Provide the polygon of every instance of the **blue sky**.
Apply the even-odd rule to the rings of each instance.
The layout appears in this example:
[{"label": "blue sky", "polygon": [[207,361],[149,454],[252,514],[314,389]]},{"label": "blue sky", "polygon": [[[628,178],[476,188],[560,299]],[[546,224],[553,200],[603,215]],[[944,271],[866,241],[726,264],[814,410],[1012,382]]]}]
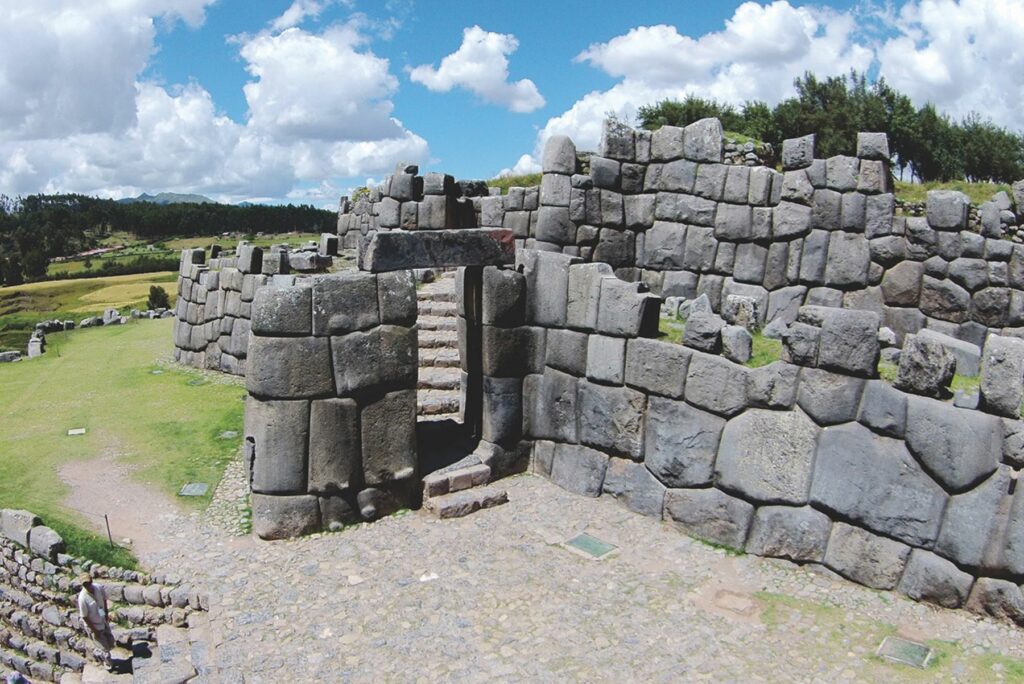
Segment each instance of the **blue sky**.
[{"label": "blue sky", "polygon": [[545,139],[556,132],[570,134],[582,148],[596,147],[602,117],[609,112],[630,119],[639,105],[692,92],[736,103],[755,98],[775,102],[791,93],[792,79],[809,69],[823,76],[858,69],[881,74],[921,104],[929,99],[956,116],[974,110],[1012,128],[1024,127],[1019,107],[1024,91],[1024,0],[912,0],[908,2],[723,2],[555,2],[489,3],[341,0],[41,0],[31,3],[0,3],[0,193],[71,191],[115,197],[158,191],[199,192],[224,201],[306,202],[334,207],[338,195],[388,172],[401,159],[466,178],[493,176],[504,170],[532,171]]}]

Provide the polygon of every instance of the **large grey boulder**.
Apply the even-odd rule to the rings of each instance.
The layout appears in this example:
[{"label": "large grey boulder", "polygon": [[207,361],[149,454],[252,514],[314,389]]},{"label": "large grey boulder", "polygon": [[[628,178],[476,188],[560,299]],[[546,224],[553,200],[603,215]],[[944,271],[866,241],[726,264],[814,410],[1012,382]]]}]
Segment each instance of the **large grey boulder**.
[{"label": "large grey boulder", "polygon": [[957,568],[953,563],[923,549],[913,549],[898,587],[899,591],[916,600],[929,602],[949,608],[959,608],[967,598],[973,583],[973,577]]},{"label": "large grey boulder", "polygon": [[253,532],[262,539],[271,540],[296,537],[319,531],[321,522],[319,501],[316,496],[309,495],[287,496],[271,496],[254,493],[251,497]]},{"label": "large grey boulder", "polygon": [[740,493],[744,498],[764,503],[806,504],[809,491],[819,428],[799,409],[791,411],[774,411],[762,409],[751,409],[730,420],[723,431],[715,467],[716,483],[723,489]]},{"label": "large grey boulder", "polygon": [[568,491],[588,497],[597,497],[601,494],[608,464],[609,457],[601,452],[581,445],[567,444],[556,444],[551,469],[551,480]]},{"label": "large grey boulder", "polygon": [[724,326],[721,332],[722,352],[723,356],[728,359],[737,363],[743,364],[750,360],[752,356],[752,336],[745,327],[734,325]]},{"label": "large grey boulder", "polygon": [[818,355],[818,365],[823,368],[865,377],[876,376],[880,349],[878,338],[879,317],[875,312],[858,310],[836,309],[822,321]]},{"label": "large grey boulder", "polygon": [[44,558],[52,562],[57,562],[57,555],[65,552],[66,548],[64,541],[60,535],[52,529],[43,525],[39,525],[32,528],[29,535],[29,547],[33,553]]},{"label": "large grey boulder", "polygon": [[792,408],[796,400],[798,380],[800,369],[796,366],[779,361],[761,367],[752,369],[748,373],[748,401],[751,406],[773,409],[785,409]]},{"label": "large grey boulder", "polygon": [[833,526],[824,561],[825,565],[847,578],[859,583],[875,589],[888,590],[895,588],[902,574],[911,549],[907,546],[898,542],[874,535],[862,529],[837,521]]},{"label": "large grey boulder", "polygon": [[819,327],[797,321],[787,327],[782,336],[783,347],[782,352],[782,360],[799,366],[816,367],[818,362],[819,345],[821,332]]},{"label": "large grey boulder", "polygon": [[882,435],[900,438],[904,436],[907,418],[907,395],[891,386],[883,380],[869,380],[865,386],[858,421]]},{"label": "large grey boulder", "polygon": [[857,137],[857,157],[863,159],[889,161],[889,147],[887,134],[883,132],[858,132]]},{"label": "large grey boulder", "polygon": [[[313,282],[312,295],[313,335],[336,335],[370,328],[380,323],[377,276],[366,273],[354,273],[350,272],[316,278]],[[264,288],[258,291],[254,312],[259,311],[260,297],[264,291],[271,288]],[[276,298],[281,295],[269,294],[264,296]]]},{"label": "large grey boulder", "polygon": [[[683,396],[689,361],[692,354],[690,350],[678,344],[645,338],[637,338],[627,341],[625,361],[625,384],[638,388],[652,394],[678,398]],[[591,345],[595,339],[604,339],[598,336],[591,336]]]},{"label": "large grey boulder", "polygon": [[922,470],[901,441],[877,435],[859,424],[846,424],[825,429],[820,436],[810,494],[810,503],[836,512],[844,519],[858,522],[875,531],[916,546],[929,546],[936,538],[947,497],[944,491]]},{"label": "large grey boulder", "polygon": [[542,169],[544,173],[553,173],[570,175],[575,172],[576,162],[576,146],[568,136],[556,135],[548,139],[545,145],[542,158]]},{"label": "large grey boulder", "polygon": [[692,161],[721,163],[723,151],[723,130],[720,121],[716,118],[705,118],[688,125],[684,129],[683,153],[685,158]]},{"label": "large grey boulder", "polygon": [[980,374],[981,356],[981,347],[970,342],[950,336],[929,328],[923,328],[916,334],[920,337],[934,340],[950,351],[956,359],[956,373],[966,376],[976,376]]},{"label": "large grey boulder", "polygon": [[483,376],[483,391],[481,435],[487,442],[505,444],[517,442],[522,437],[522,382],[520,378],[499,378]]},{"label": "large grey boulder", "polygon": [[942,402],[922,397],[909,396],[906,435],[907,447],[939,482],[954,493],[962,492],[988,477],[998,466],[1002,451],[1002,426],[998,418],[974,410],[960,409]]},{"label": "large grey boulder", "polygon": [[952,560],[962,567],[978,568],[982,566],[992,530],[995,525],[1001,506],[1008,495],[1011,482],[1011,469],[1007,466],[1001,466],[988,479],[967,492],[951,497],[945,510],[939,535],[935,547],[936,552]]},{"label": "large grey boulder", "polygon": [[[331,354],[328,337],[270,337],[252,336],[249,343],[246,388],[250,393],[261,398],[282,399],[308,398],[329,395],[334,392],[334,378],[327,370],[331,367]],[[347,363],[360,363],[360,358],[343,359]]]},{"label": "large grey boulder", "polygon": [[32,528],[42,524],[38,516],[26,510],[10,509],[2,509],[0,513],[0,532],[7,538],[26,548],[29,548],[29,534]]},{"label": "large grey boulder", "polygon": [[535,438],[571,442],[577,441],[577,378],[555,370],[548,369],[541,375],[529,375],[524,380],[524,424],[528,436]]},{"label": "large grey boulder", "polygon": [[945,321],[960,323],[967,319],[970,308],[970,296],[967,291],[952,281],[945,279],[940,280],[925,274],[922,280],[922,288],[919,303],[919,308],[925,315]]},{"label": "large grey boulder", "polygon": [[376,485],[410,478],[415,475],[417,461],[416,450],[416,389],[390,392],[363,407],[360,418],[363,478],[367,485]]},{"label": "large grey boulder", "polygon": [[1020,625],[1024,624],[1024,595],[1016,584],[1007,580],[984,577],[980,577],[975,583],[966,603],[966,609],[977,614],[986,615],[1000,619],[1008,619]]},{"label": "large grey boulder", "polygon": [[796,401],[802,409],[820,425],[830,425],[852,421],[856,416],[865,382],[863,379],[846,376],[815,368],[805,368],[802,372]]},{"label": "large grey boulder", "polygon": [[699,407],[720,415],[729,416],[736,414],[745,407],[747,391],[747,369],[720,357],[695,352],[690,360],[684,394],[687,401]]},{"label": "large grey boulder", "polygon": [[1024,399],[1024,340],[1019,338],[990,335],[986,341],[983,353],[981,380],[981,394],[983,405],[989,410],[1004,416],[1015,418],[1020,417],[1021,404]]},{"label": "large grey boulder", "polygon": [[898,371],[895,386],[907,392],[934,397],[940,397],[948,393],[948,388],[953,378],[956,366],[956,359],[950,350],[938,341],[927,336],[910,334],[906,336],[900,356]]},{"label": "large grey boulder", "polygon": [[799,507],[783,506],[765,506],[757,509],[746,547],[747,552],[763,556],[785,558],[798,562],[821,562],[826,550],[832,525],[830,519],[824,514],[808,506]]},{"label": "large grey boulder", "polygon": [[245,422],[245,433],[247,440],[252,440],[253,452],[251,487],[253,492],[273,494],[304,493],[307,489],[307,464],[310,406],[309,401],[262,401],[250,396],[246,401]]},{"label": "large grey boulder", "polygon": [[312,493],[334,493],[344,491],[355,485],[361,478],[361,457],[359,423],[359,408],[353,399],[325,399],[311,402],[308,464],[308,490]]},{"label": "large grey boulder", "polygon": [[725,325],[725,321],[717,315],[712,313],[691,313],[684,326],[683,343],[688,347],[711,353],[717,353],[721,344],[721,330]]},{"label": "large grey boulder", "polygon": [[706,489],[675,489],[667,491],[665,499],[665,519],[673,521],[694,537],[738,550],[743,549],[754,513],[754,507],[741,499],[733,497],[715,488]]},{"label": "large grey boulder", "polygon": [[939,230],[957,231],[963,230],[966,226],[970,202],[969,198],[962,192],[949,190],[932,190],[927,193],[926,202],[926,212],[928,224],[934,229]]},{"label": "large grey boulder", "polygon": [[642,393],[628,388],[602,386],[584,380],[579,382],[578,395],[580,441],[589,446],[595,447],[609,453],[637,460],[641,459],[643,451],[643,416],[647,397]]},{"label": "large grey boulder", "polygon": [[783,169],[798,169],[810,166],[814,159],[815,136],[812,134],[799,138],[787,139],[783,141],[782,148],[782,161]]},{"label": "large grey boulder", "polygon": [[619,458],[611,458],[608,465],[603,485],[603,492],[622,501],[631,510],[640,514],[660,519],[662,515],[666,486],[658,481],[643,464]]},{"label": "large grey boulder", "polygon": [[[380,323],[409,326],[414,325],[417,317],[417,306],[416,283],[413,272],[409,270],[398,270],[377,275],[378,304]],[[496,267],[486,267],[492,270]]]},{"label": "large grey boulder", "polygon": [[645,418],[645,465],[661,482],[670,487],[690,487],[708,485],[712,480],[714,465],[722,431],[726,423],[724,419],[696,408],[682,401],[650,397]]},{"label": "large grey boulder", "polygon": [[[612,269],[607,263],[575,264],[568,269],[567,288],[567,322],[570,327],[592,332],[597,328],[599,309],[598,310],[602,280],[607,277],[614,277]],[[542,286],[538,279],[530,283],[535,286]]]}]

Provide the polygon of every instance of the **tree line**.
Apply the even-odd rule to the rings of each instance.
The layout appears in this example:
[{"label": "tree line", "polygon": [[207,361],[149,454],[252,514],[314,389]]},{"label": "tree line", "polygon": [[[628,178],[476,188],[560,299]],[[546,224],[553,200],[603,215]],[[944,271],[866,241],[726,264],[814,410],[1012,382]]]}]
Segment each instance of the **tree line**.
[{"label": "tree line", "polygon": [[[149,202],[123,203],[76,194],[36,195],[15,198],[0,195],[0,277],[7,286],[45,277],[49,261],[56,257],[73,255],[96,247],[101,239],[113,232],[127,231],[142,240],[151,241],[177,236],[213,236],[227,232],[239,233],[334,232],[336,228],[336,214],[307,205],[266,206],[262,205],[239,206],[211,203],[186,203],[160,204]],[[144,272],[168,261],[141,257],[134,264],[104,264],[107,276],[125,272]]]},{"label": "tree line", "polygon": [[812,133],[816,134],[816,153],[821,157],[855,153],[857,131],[884,132],[888,134],[893,164],[901,179],[907,171],[911,178],[922,182],[955,180],[1009,182],[1024,178],[1024,135],[996,125],[974,112],[958,121],[939,111],[930,103],[916,109],[909,97],[893,88],[882,77],[870,84],[865,75],[852,71],[847,75],[821,79],[808,72],[794,81],[796,95],[784,100],[773,108],[763,101],[748,101],[739,107],[691,95],[681,101],[667,100],[639,108],[638,119],[643,128],[653,129],[666,125],[684,126],[705,117],[718,117],[726,130],[769,143],[778,151],[783,140]]}]

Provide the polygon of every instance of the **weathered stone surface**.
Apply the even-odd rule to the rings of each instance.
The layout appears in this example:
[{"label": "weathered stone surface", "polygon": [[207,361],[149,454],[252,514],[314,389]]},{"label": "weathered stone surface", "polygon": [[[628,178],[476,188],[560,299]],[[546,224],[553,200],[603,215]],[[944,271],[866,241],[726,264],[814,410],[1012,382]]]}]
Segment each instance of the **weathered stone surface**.
[{"label": "weathered stone surface", "polygon": [[880,350],[877,334],[880,323],[879,315],[869,311],[850,310],[838,309],[822,321],[818,355],[818,363],[821,367],[870,378],[876,374]]},{"label": "weathered stone surface", "polygon": [[653,132],[651,142],[651,159],[655,161],[668,161],[683,157],[684,143],[684,129],[676,126],[663,126]]},{"label": "weathered stone surface", "polygon": [[893,306],[916,306],[920,297],[923,266],[920,262],[904,261],[886,271],[881,283],[881,287],[885,303]]},{"label": "weathered stone surface", "polygon": [[645,233],[644,246],[644,264],[646,268],[661,269],[682,269],[683,265],[686,237],[686,225],[662,221],[656,221],[653,226]]},{"label": "weathered stone surface", "polygon": [[924,314],[942,320],[957,323],[965,321],[970,308],[970,296],[968,292],[955,283],[949,280],[941,280],[925,275],[923,279],[919,307]]},{"label": "weathered stone surface", "polygon": [[360,423],[361,427],[362,462],[364,480],[369,486],[414,477],[416,469],[416,390],[401,390],[389,393],[362,408]]},{"label": "weathered stone surface", "polygon": [[918,337],[936,341],[952,353],[955,358],[956,373],[966,376],[975,376],[980,373],[981,355],[981,348],[974,344],[939,332],[929,328],[924,328],[917,333]]},{"label": "weathered stone surface", "polygon": [[483,379],[482,418],[482,436],[486,441],[498,444],[504,444],[518,441],[522,434],[523,415],[522,400],[522,380],[518,378],[498,378],[486,376]]},{"label": "weathered stone surface", "polygon": [[1001,466],[988,479],[969,491],[951,497],[944,513],[939,535],[935,547],[936,552],[954,561],[960,566],[974,568],[982,567],[991,531],[995,525],[1000,508],[1010,489],[1012,470],[1007,466]]},{"label": "weathered stone surface", "polygon": [[[361,246],[359,262],[362,269],[372,272],[378,272],[409,269],[512,264],[515,258],[514,236],[511,231],[492,228],[479,229],[399,231],[377,231]],[[429,196],[423,201],[434,199],[445,200],[441,196]]]},{"label": "weathered stone surface", "polygon": [[[988,287],[973,293],[970,315],[973,321],[989,327],[1002,327],[1007,323],[1012,291],[1007,287]],[[996,265],[990,265],[991,268]]]},{"label": "weathered stone surface", "polygon": [[908,392],[935,397],[940,397],[947,393],[956,368],[956,360],[952,353],[938,341],[923,335],[906,335],[901,353],[895,386]]},{"label": "weathered stone surface", "polygon": [[720,164],[705,164],[698,165],[697,176],[694,184],[693,195],[717,202],[722,200],[728,167]]},{"label": "weathered stone surface", "polygon": [[[689,360],[692,352],[680,345],[646,338],[629,339],[626,350],[625,367],[625,383],[653,394],[679,398],[683,395]],[[592,336],[591,340],[600,339]]]},{"label": "weathered stone surface", "polygon": [[357,511],[347,499],[340,496],[319,497],[320,512],[322,529],[332,531],[340,531],[346,526],[359,523],[362,519]]},{"label": "weathered stone surface", "polygon": [[782,150],[782,164],[784,169],[796,169],[809,167],[814,159],[814,154],[815,136],[812,134],[799,138],[787,139],[783,141]]},{"label": "weathered stone surface", "polygon": [[[533,370],[533,364],[535,357],[539,356],[539,366],[543,366],[546,354],[544,339],[539,339],[537,333],[543,329],[527,327],[509,328],[502,328],[486,325],[482,327],[482,358],[484,374],[497,377],[520,377]],[[466,355],[461,355],[464,360]]]},{"label": "weathered stone surface", "polygon": [[417,316],[417,307],[416,284],[413,272],[409,270],[402,270],[377,275],[378,306],[380,322],[384,324],[390,324],[410,326],[415,323]]},{"label": "weathered stone surface", "polygon": [[907,398],[904,393],[894,388],[882,380],[869,380],[865,387],[858,421],[881,434],[897,438],[902,438],[905,430],[907,415]]},{"label": "weathered stone surface", "polygon": [[693,161],[721,163],[723,148],[723,133],[722,126],[718,118],[705,118],[688,125],[684,129],[684,136],[683,153],[685,158]]},{"label": "weathered stone surface", "polygon": [[690,534],[700,539],[736,549],[743,549],[753,516],[754,508],[751,504],[713,488],[706,489],[676,489],[667,491],[665,499],[665,518],[675,522]]},{"label": "weathered stone surface", "polygon": [[1024,396],[1024,340],[1014,337],[1006,337],[998,335],[989,335],[984,347],[981,374],[981,395],[983,404],[986,409],[1007,417],[1018,418]]},{"label": "weathered stone surface", "polygon": [[799,367],[779,361],[755,369],[751,369],[748,373],[748,401],[751,406],[774,409],[789,409],[795,404],[799,371]]},{"label": "weathered stone surface", "polygon": [[571,218],[568,207],[541,206],[538,215],[536,229],[536,239],[562,245],[573,244],[576,239],[576,227]]},{"label": "weathered stone surface", "polygon": [[867,282],[870,259],[870,247],[866,238],[861,234],[841,232],[836,232],[830,237],[825,275],[826,282],[833,287],[863,287]]},{"label": "weathered stone surface", "polygon": [[246,376],[246,388],[251,394],[263,398],[290,399],[326,396],[334,393],[333,377],[327,371],[330,367],[330,350],[327,338],[307,337],[266,337],[252,336],[248,349],[248,362]]},{"label": "weathered stone surface", "polygon": [[715,354],[720,348],[720,333],[725,324],[724,320],[714,313],[692,313],[685,323],[683,335],[683,342],[686,346]]},{"label": "weathered stone surface", "polygon": [[857,157],[864,159],[869,159],[887,161],[889,160],[889,147],[887,134],[883,132],[858,132],[857,137]]},{"label": "weathered stone surface", "polygon": [[662,482],[669,487],[687,487],[702,486],[711,483],[720,436],[725,423],[724,419],[693,407],[681,401],[650,397],[645,422],[645,465]]},{"label": "weathered stone surface", "polygon": [[774,239],[786,239],[803,235],[810,230],[812,219],[812,211],[810,207],[790,202],[780,202],[773,212],[772,235]]},{"label": "weathered stone surface", "polygon": [[312,290],[313,300],[313,334],[320,336],[341,334],[370,328],[380,323],[377,276],[371,274],[350,272],[315,278]]},{"label": "weathered stone surface", "polygon": [[528,321],[541,325],[552,327],[565,327],[567,315],[569,266],[574,263],[573,257],[555,253],[526,250],[521,252],[522,272],[526,279],[527,297],[526,308]]},{"label": "weathered stone surface", "polygon": [[826,515],[807,506],[801,507],[779,506],[765,506],[757,509],[746,545],[746,552],[764,556],[785,558],[798,562],[821,562],[825,554],[830,534],[832,523]]},{"label": "weathered stone surface", "polygon": [[601,494],[608,464],[609,458],[605,453],[581,445],[571,444],[557,444],[554,449],[554,454],[551,469],[551,480],[563,488],[576,494],[591,497],[597,497]]},{"label": "weathered stone surface", "polygon": [[320,510],[318,498],[310,495],[288,496],[272,496],[253,493],[251,497],[253,532],[262,539],[271,540],[296,537],[320,531]]},{"label": "weathered stone surface", "polygon": [[801,366],[817,367],[820,335],[820,328],[797,321],[790,325],[782,335],[783,347],[781,360]]},{"label": "weathered stone surface", "polygon": [[807,287],[800,285],[794,285],[774,290],[769,295],[767,311],[764,320],[771,322],[779,319],[787,326],[796,320],[799,307],[802,305],[807,291]]},{"label": "weathered stone surface", "polygon": [[960,409],[938,401],[909,395],[906,434],[907,446],[935,478],[948,489],[954,492],[961,492],[975,485],[995,471],[1002,453],[1002,426],[998,418],[972,410]]},{"label": "weathered stone surface", "polygon": [[984,288],[988,281],[988,264],[983,259],[971,258],[957,258],[948,265],[948,273],[949,279],[971,292]]},{"label": "weathered stone surface", "polygon": [[245,432],[247,439],[253,441],[253,458],[251,480],[252,491],[264,493],[304,493],[307,488],[307,461],[310,407],[308,401],[261,401],[250,396],[246,401]]},{"label": "weathered stone surface", "polygon": [[655,219],[710,227],[714,226],[715,214],[717,203],[710,199],[687,194],[666,192],[659,192],[656,197],[655,214]]},{"label": "weathered stone surface", "polygon": [[338,493],[356,485],[361,476],[361,456],[358,406],[353,399],[330,399],[312,401],[310,407],[308,492],[321,494]]},{"label": "weathered stone surface", "polygon": [[965,607],[972,612],[982,615],[986,615],[999,619],[1009,619],[1019,625],[1024,624],[1024,596],[1017,585],[1006,580],[984,577],[980,577],[975,583],[970,593]]},{"label": "weathered stone surface", "polygon": [[751,239],[752,217],[751,209],[748,205],[728,204],[721,204],[716,212],[714,232],[716,239],[736,241]]},{"label": "weathered stone surface", "polygon": [[847,578],[872,588],[886,590],[895,588],[903,572],[910,550],[908,546],[892,540],[877,536],[859,528],[837,521],[833,526],[824,560],[825,565]]},{"label": "weathered stone surface", "polygon": [[26,510],[12,509],[2,509],[0,513],[0,532],[7,538],[16,542],[25,548],[29,548],[29,534],[31,529],[41,524],[41,520],[34,514]]},{"label": "weathered stone surface", "polygon": [[824,281],[830,233],[824,230],[816,230],[811,232],[804,238],[799,277],[801,282],[812,284],[822,284]]},{"label": "weathered stone surface", "polygon": [[615,336],[633,337],[652,334],[657,328],[657,323],[660,307],[660,299],[655,295],[643,292],[639,283],[626,282],[617,278],[603,278],[601,282],[600,301],[598,307],[597,332]]},{"label": "weathered stone surface", "polygon": [[561,329],[553,329],[547,332],[546,345],[546,357],[545,362],[547,366],[578,376],[586,375],[588,336],[584,333]]},{"label": "weathered stone surface", "polygon": [[915,600],[933,603],[949,608],[959,608],[967,598],[973,582],[972,576],[959,570],[953,563],[923,549],[913,549],[897,590]]},{"label": "weathered stone surface", "polygon": [[853,520],[873,530],[916,546],[928,546],[936,539],[947,496],[914,460],[901,441],[877,435],[859,424],[848,424],[829,428],[820,435],[810,496],[811,503],[836,512],[845,519]]},{"label": "weathered stone surface", "polygon": [[762,409],[750,409],[728,423],[723,431],[716,464],[716,483],[724,489],[738,492],[746,498],[765,503],[781,503],[800,505],[806,504],[813,469],[817,437],[820,430],[802,411],[774,411]]},{"label": "weathered stone surface", "polygon": [[60,535],[52,529],[46,526],[38,525],[31,529],[29,535],[29,548],[33,553],[46,559],[52,562],[56,562],[58,554],[64,553],[66,549],[64,541]]},{"label": "weathered stone surface", "polygon": [[255,293],[252,307],[251,326],[252,332],[258,335],[308,335],[312,333],[312,290],[308,287],[293,286],[282,288],[263,287]]},{"label": "weathered stone surface", "polygon": [[747,390],[747,369],[720,357],[695,352],[690,360],[685,387],[685,397],[687,401],[697,406],[721,415],[730,416],[740,411],[745,406]]},{"label": "weathered stone surface", "polygon": [[653,476],[643,464],[613,457],[609,462],[603,485],[603,492],[622,501],[631,510],[640,514],[660,519],[662,515],[666,487]]},{"label": "weathered stone surface", "polygon": [[797,398],[798,405],[820,425],[831,425],[855,420],[865,382],[863,379],[846,376],[815,368],[805,368],[802,372]]},{"label": "weathered stone surface", "polygon": [[752,353],[752,336],[745,327],[733,325],[723,327],[721,332],[722,352],[723,356],[728,359],[737,363],[743,364],[750,360]]},{"label": "weathered stone surface", "polygon": [[542,158],[542,169],[544,173],[571,174],[575,172],[576,162],[576,146],[568,136],[556,135],[548,139],[545,145]]},{"label": "weathered stone surface", "polygon": [[646,404],[645,394],[627,388],[602,386],[581,380],[578,391],[579,421],[579,437],[581,442],[611,454],[624,456],[639,461],[643,453],[643,415]]},{"label": "weathered stone surface", "polygon": [[622,384],[625,377],[626,351],[627,343],[625,339],[599,335],[589,335],[586,356],[586,375],[588,379],[609,384]]},{"label": "weathered stone surface", "polygon": [[859,160],[853,157],[839,155],[826,159],[827,186],[841,192],[848,192],[856,189],[859,166]]},{"label": "weathered stone surface", "polygon": [[694,187],[696,182],[698,165],[691,161],[681,159],[664,164],[661,168],[660,179],[656,189],[673,192],[693,193]]},{"label": "weathered stone surface", "polygon": [[380,326],[367,332],[354,332],[343,336],[330,338],[336,393],[341,396],[347,396],[355,392],[387,383],[401,382],[410,383],[415,378],[417,361],[417,337],[415,328],[405,328],[397,326]]},{"label": "weathered stone surface", "polygon": [[541,375],[529,375],[524,381],[524,401],[525,423],[528,436],[540,439],[551,439],[566,442],[577,442],[577,378],[549,368]]},{"label": "weathered stone surface", "polygon": [[811,228],[832,231],[838,231],[840,227],[842,199],[841,193],[831,189],[817,189],[814,194],[811,209]]},{"label": "weathered stone surface", "polygon": [[[570,327],[593,332],[597,328],[602,279],[606,277],[613,277],[613,272],[610,266],[604,263],[589,263],[587,264],[576,264],[568,269],[567,323]],[[533,285],[540,286],[539,282],[535,280]]]},{"label": "weathered stone surface", "polygon": [[[541,216],[540,220],[543,220],[546,208],[561,207],[568,207],[571,187],[569,175],[553,174],[548,173],[542,176],[540,188]],[[611,160],[604,160],[595,157],[592,161],[598,162],[592,173],[595,177],[595,184],[597,184],[597,178],[617,185],[619,169],[619,163]],[[607,162],[609,168],[604,168],[600,162]],[[482,225],[493,225],[482,221]],[[540,232],[540,221],[537,226]],[[597,187],[611,187],[599,185]],[[610,167],[614,166],[614,172]]]},{"label": "weathered stone surface", "polygon": [[932,190],[927,193],[926,204],[926,211],[928,223],[934,230],[963,230],[966,226],[970,202],[969,198],[961,192],[949,190]]}]

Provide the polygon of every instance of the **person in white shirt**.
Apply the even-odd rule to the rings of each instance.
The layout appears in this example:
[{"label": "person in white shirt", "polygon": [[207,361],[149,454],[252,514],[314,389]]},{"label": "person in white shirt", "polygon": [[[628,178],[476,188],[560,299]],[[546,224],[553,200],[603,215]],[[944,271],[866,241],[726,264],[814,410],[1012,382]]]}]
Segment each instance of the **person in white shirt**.
[{"label": "person in white shirt", "polygon": [[111,651],[115,645],[115,640],[108,620],[106,592],[102,585],[96,584],[89,573],[83,573],[80,577],[82,588],[78,598],[79,614],[87,627],[97,647],[96,652],[108,668],[112,666]]}]

